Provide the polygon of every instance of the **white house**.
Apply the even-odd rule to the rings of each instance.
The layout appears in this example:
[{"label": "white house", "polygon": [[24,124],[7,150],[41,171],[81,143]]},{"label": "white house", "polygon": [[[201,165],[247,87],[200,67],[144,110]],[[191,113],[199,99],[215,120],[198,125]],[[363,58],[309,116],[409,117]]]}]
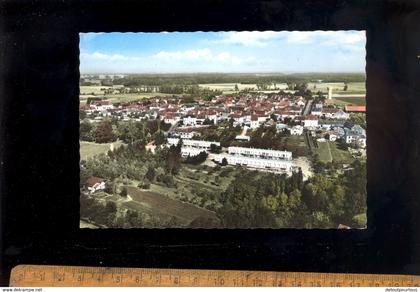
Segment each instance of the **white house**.
[{"label": "white house", "polygon": [[304,127],[318,127],[318,117],[314,116],[315,115],[308,115],[306,116],[305,116],[303,121],[304,123]]},{"label": "white house", "polygon": [[259,119],[258,116],[254,115],[251,116],[250,127],[252,129],[257,129],[260,125]]},{"label": "white house", "polygon": [[89,190],[91,194],[99,190],[104,190],[106,186],[104,180],[100,178],[96,177],[90,177],[86,182],[87,189]]},{"label": "white house", "polygon": [[[220,146],[220,142],[210,141],[198,140],[184,139],[186,140],[182,140],[182,145],[186,147],[196,148],[199,149],[210,150],[212,144],[217,145],[215,146]],[[169,146],[174,145],[178,145],[179,139],[177,138],[168,138],[167,141]]]},{"label": "white house", "polygon": [[267,149],[253,148],[242,147],[238,147],[230,146],[232,147],[228,147],[228,153],[231,155],[238,155],[250,157],[254,157],[272,159],[282,159],[291,160],[292,158],[292,152],[288,151],[283,151]]},{"label": "white house", "polygon": [[235,140],[242,141],[250,141],[250,136],[244,135],[237,135],[235,138]]},{"label": "white house", "polygon": [[190,132],[179,132],[180,137],[183,139],[189,139],[193,138],[193,137],[195,134],[196,133],[192,131]]},{"label": "white house", "polygon": [[205,150],[191,147],[181,147],[181,155],[182,157],[195,156],[199,155],[200,153],[204,151],[205,153]]},{"label": "white house", "polygon": [[302,135],[303,133],[303,127],[300,125],[295,125],[297,126],[293,126],[290,130],[291,135]]},{"label": "white house", "polygon": [[293,163],[288,160],[266,159],[256,158],[237,155],[215,155],[215,161],[222,163],[223,159],[225,159],[229,165],[238,165],[248,167],[246,168],[258,169],[275,172],[287,172],[293,170]]},{"label": "white house", "polygon": [[194,117],[188,116],[183,118],[183,124],[186,126],[195,126],[197,123],[197,119]]},{"label": "white house", "polygon": [[321,116],[323,109],[323,105],[320,103],[316,103],[318,104],[314,104],[312,110],[311,109],[311,114],[317,116]]}]

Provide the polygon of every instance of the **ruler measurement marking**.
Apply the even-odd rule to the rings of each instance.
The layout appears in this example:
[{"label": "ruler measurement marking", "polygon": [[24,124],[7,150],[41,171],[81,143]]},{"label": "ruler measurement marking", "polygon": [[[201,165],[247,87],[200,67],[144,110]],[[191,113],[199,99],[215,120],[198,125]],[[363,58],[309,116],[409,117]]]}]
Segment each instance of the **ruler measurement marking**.
[{"label": "ruler measurement marking", "polygon": [[203,270],[158,269],[86,267],[44,266],[26,266],[22,265],[12,270],[10,286],[104,286],[222,286],[234,287],[253,286],[270,286],[274,287],[285,286],[299,287],[303,286],[320,287],[337,287],[348,286],[352,287],[369,286],[377,287],[381,286],[392,287],[413,286],[417,288],[420,284],[420,276],[400,275],[347,274],[319,273],[273,272],[239,271]]}]

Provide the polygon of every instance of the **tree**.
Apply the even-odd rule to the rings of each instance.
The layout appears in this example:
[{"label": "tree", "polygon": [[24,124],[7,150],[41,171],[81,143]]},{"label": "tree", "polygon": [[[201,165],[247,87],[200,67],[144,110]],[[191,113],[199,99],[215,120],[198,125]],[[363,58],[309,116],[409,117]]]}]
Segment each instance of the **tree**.
[{"label": "tree", "polygon": [[159,146],[160,145],[164,144],[165,142],[165,137],[162,131],[160,131],[155,134],[154,142],[155,140],[155,145]]},{"label": "tree", "polygon": [[178,174],[181,167],[181,157],[182,159],[181,152],[181,143],[177,143],[179,144],[176,146],[172,145],[169,149],[168,154],[167,152],[166,167],[168,172],[172,174]]},{"label": "tree", "polygon": [[155,174],[155,169],[153,167],[149,166],[147,172],[146,171],[145,177],[148,181],[153,182],[155,178],[156,172]]},{"label": "tree", "polygon": [[235,84],[235,91],[239,91],[239,89],[237,84]]},{"label": "tree", "polygon": [[84,120],[80,123],[79,132],[79,139],[83,141],[93,141],[92,130],[93,127],[92,126],[90,122],[86,120]]},{"label": "tree", "polygon": [[123,197],[127,197],[128,193],[127,191],[127,187],[124,186],[121,191],[119,195]]},{"label": "tree", "polygon": [[205,151],[203,151],[198,154],[199,155],[193,156],[189,156],[186,158],[185,159],[185,163],[192,164],[200,164],[204,162],[207,159],[208,155]]},{"label": "tree", "polygon": [[228,162],[226,158],[224,157],[222,160],[221,165],[224,166],[228,165]]},{"label": "tree", "polygon": [[98,143],[107,143],[112,142],[116,140],[116,138],[111,125],[110,121],[106,120],[103,120],[98,126],[95,132],[95,141]]},{"label": "tree", "polygon": [[347,91],[348,87],[348,85],[346,82],[343,88],[343,91]]},{"label": "tree", "polygon": [[212,143],[210,146],[210,152],[213,153],[220,153],[221,148],[222,147],[218,146],[217,145]]}]

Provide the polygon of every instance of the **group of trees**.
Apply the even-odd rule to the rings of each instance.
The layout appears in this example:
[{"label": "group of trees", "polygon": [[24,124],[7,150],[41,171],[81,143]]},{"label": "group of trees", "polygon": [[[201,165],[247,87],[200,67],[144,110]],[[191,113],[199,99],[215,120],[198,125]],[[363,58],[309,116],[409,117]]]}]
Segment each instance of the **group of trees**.
[{"label": "group of trees", "polygon": [[221,197],[223,207],[218,210],[218,215],[222,220],[223,226],[230,228],[266,227],[273,228],[283,227],[300,228],[336,228],[340,223],[355,227],[363,227],[366,222],[366,164],[357,160],[351,166],[350,170],[344,174],[337,177],[327,177],[323,175],[316,175],[304,182],[301,170],[295,172],[289,177],[283,174],[262,174],[244,170],[235,179]]},{"label": "group of trees", "polygon": [[[241,131],[241,126],[233,126],[233,119],[232,121],[220,123],[217,125],[213,125],[209,127],[202,129],[197,130],[200,134],[199,138],[207,141],[219,141],[222,147],[229,147],[235,139],[237,135],[239,135]],[[218,151],[215,147],[214,152]]]},{"label": "group of trees", "polygon": [[162,131],[167,131],[170,126],[163,121],[157,120],[131,121],[118,121],[114,119],[106,119],[98,123],[92,123],[85,119],[81,121],[79,131],[80,140],[99,143],[108,143],[116,141],[118,139],[123,142],[128,144],[139,140],[149,142],[154,139],[157,145],[161,145],[165,143],[165,137]]},{"label": "group of trees", "polygon": [[273,74],[261,75],[251,74],[207,73],[201,73],[199,74],[132,74],[120,79],[108,80],[107,81],[106,85],[117,85],[121,84],[127,87],[152,86],[166,86],[169,84],[175,84],[180,86],[197,84],[214,83],[257,84],[284,83],[294,83],[311,82],[315,80],[323,80],[323,82],[361,82],[365,81],[365,74],[353,73],[307,73],[285,74]]}]

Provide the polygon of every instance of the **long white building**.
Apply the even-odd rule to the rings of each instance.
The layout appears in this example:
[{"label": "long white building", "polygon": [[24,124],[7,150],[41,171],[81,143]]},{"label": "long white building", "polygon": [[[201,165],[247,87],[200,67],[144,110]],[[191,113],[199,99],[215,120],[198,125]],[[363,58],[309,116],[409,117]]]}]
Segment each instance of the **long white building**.
[{"label": "long white building", "polygon": [[259,158],[272,159],[278,159],[291,160],[292,158],[292,152],[288,151],[283,151],[267,149],[254,148],[238,147],[228,147],[228,153],[231,155],[239,155],[249,157]]},{"label": "long white building", "polygon": [[[210,141],[199,140],[183,139],[182,141],[182,145],[186,147],[196,148],[199,149],[210,150],[212,144],[217,145],[215,146],[220,146],[220,142]],[[179,139],[177,138],[168,138],[167,141],[169,145],[178,145]]]},{"label": "long white building", "polygon": [[203,149],[194,148],[190,147],[181,147],[181,156],[185,158],[185,157],[192,156],[190,157],[197,156],[202,152],[205,152],[205,150]]},{"label": "long white building", "polygon": [[216,162],[222,163],[223,159],[225,159],[229,165],[237,165],[244,166],[248,168],[258,169],[263,170],[275,172],[288,172],[293,170],[293,163],[288,160],[270,159],[266,159],[250,157],[235,155],[213,155]]}]

